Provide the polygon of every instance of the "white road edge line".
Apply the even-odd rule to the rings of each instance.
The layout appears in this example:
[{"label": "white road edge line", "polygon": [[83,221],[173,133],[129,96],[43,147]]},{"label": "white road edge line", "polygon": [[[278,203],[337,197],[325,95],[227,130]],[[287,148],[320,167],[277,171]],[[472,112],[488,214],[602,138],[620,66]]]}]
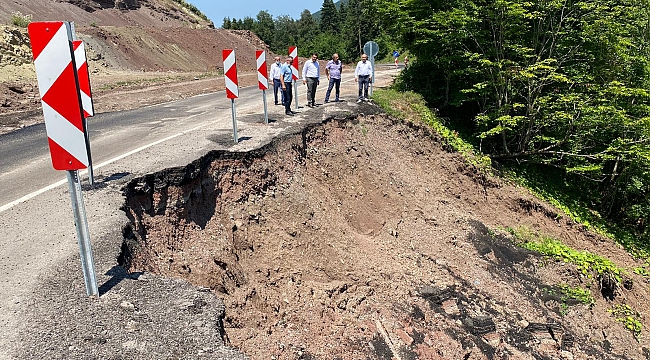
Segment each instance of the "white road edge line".
[{"label": "white road edge line", "polygon": [[[190,132],[195,131],[207,125],[206,123],[156,141],[133,150],[101,163],[93,166],[93,169],[98,169],[113,163],[126,157],[137,153],[151,147],[167,141]],[[67,183],[67,178],[59,181],[33,192],[7,204],[0,206],[0,213],[1,213],[17,205],[27,201],[41,194],[58,187]],[[88,170],[81,170],[80,174],[83,175],[87,174]],[[193,116],[198,116],[198,114]]]}]

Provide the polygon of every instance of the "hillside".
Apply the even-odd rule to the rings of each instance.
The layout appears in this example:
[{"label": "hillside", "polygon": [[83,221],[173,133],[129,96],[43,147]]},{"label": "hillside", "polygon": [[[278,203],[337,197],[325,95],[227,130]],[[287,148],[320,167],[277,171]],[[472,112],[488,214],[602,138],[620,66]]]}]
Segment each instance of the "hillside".
[{"label": "hillside", "polygon": [[89,26],[93,25],[104,26],[137,26],[162,28],[167,27],[178,27],[182,26],[198,28],[214,27],[210,21],[183,5],[185,1],[169,0],[64,0],[60,1],[48,0],[15,0],[4,2],[0,8],[0,19],[10,19],[13,13],[19,12],[25,15],[31,15],[34,21],[49,21],[56,20],[73,21],[80,26]]},{"label": "hillside", "polygon": [[[210,23],[172,0],[108,1],[72,0],[68,2],[16,0],[0,7],[0,22],[10,23],[12,13],[20,12],[24,16],[31,16],[33,21],[67,20],[75,22],[78,36],[86,42],[93,92],[97,95],[136,88],[146,91],[150,85],[198,79],[212,79],[210,87],[191,83],[173,93],[182,96],[203,92],[220,90],[222,84],[216,80],[222,69],[222,49],[232,48],[237,50],[238,70],[242,77],[242,85],[249,85],[245,74],[255,72],[255,49],[269,49],[257,36],[249,31],[222,30],[213,28]],[[13,26],[0,26],[0,134],[39,121],[40,107],[29,41],[26,29]],[[95,105],[98,112],[126,109],[119,100],[115,103],[103,103],[100,97]],[[167,97],[161,96],[160,101],[171,100]],[[139,105],[135,101],[131,107]]]}]

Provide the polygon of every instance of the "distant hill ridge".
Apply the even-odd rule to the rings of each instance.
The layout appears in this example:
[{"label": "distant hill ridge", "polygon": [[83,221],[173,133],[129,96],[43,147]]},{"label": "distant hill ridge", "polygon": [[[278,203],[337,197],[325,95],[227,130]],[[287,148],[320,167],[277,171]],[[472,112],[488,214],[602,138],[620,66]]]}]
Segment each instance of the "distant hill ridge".
[{"label": "distant hill ridge", "polygon": [[180,27],[203,28],[215,27],[210,20],[193,5],[182,0],[43,0],[14,0],[4,1],[0,9],[0,21],[9,24],[13,13],[19,12],[24,15],[31,15],[34,21],[54,21],[58,20],[73,21],[81,26],[140,26],[160,28]]}]

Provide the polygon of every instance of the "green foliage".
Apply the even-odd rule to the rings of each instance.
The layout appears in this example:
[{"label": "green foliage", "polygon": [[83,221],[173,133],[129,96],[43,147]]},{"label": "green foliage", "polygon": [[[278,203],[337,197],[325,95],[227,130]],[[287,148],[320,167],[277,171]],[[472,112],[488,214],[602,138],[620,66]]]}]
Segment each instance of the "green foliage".
[{"label": "green foliage", "polygon": [[435,132],[441,136],[446,146],[460,153],[472,164],[484,170],[490,170],[490,159],[477,153],[471,145],[458,136],[456,132],[446,127],[440,118],[437,117],[426,105],[421,95],[413,92],[399,92],[390,88],[389,90],[375,90],[373,93],[373,100],[389,114],[399,118],[412,119],[416,119],[431,127]]},{"label": "green foliage", "polygon": [[581,182],[582,190],[578,200],[603,219],[616,222],[628,230],[622,242],[631,242],[630,233],[640,239],[636,243],[650,243],[650,228],[646,224],[650,216],[650,93],[650,10],[647,1],[579,0],[575,2],[503,0],[472,1],[375,0],[383,25],[401,47],[420,59],[400,75],[397,88],[421,92],[429,105],[440,109],[441,115],[449,117],[449,127],[456,129],[495,161],[517,168],[524,163],[538,166],[541,172],[553,167],[564,173],[568,181]]},{"label": "green foliage", "polygon": [[172,0],[175,2],[180,5],[191,13],[206,21],[210,22],[209,18],[194,5],[189,3],[184,0]]},{"label": "green foliage", "polygon": [[544,288],[543,291],[553,295],[560,295],[560,312],[563,316],[567,314],[568,308],[574,301],[591,307],[595,304],[595,299],[590,290],[579,287],[572,287],[566,284],[560,284],[555,288]]},{"label": "green foliage", "polygon": [[626,304],[620,304],[607,311],[616,317],[616,322],[622,322],[627,330],[633,333],[636,339],[639,340],[640,338],[643,326],[641,322],[641,317],[640,313],[636,311]]},{"label": "green foliage", "polygon": [[517,229],[509,228],[505,229],[519,241],[518,245],[522,247],[562,261],[576,265],[578,271],[590,278],[595,274],[601,279],[605,277],[615,280],[618,285],[622,280],[622,275],[626,273],[624,269],[619,267],[609,259],[600,256],[587,251],[578,251],[553,238],[539,235],[525,228],[521,227]]},{"label": "green foliage", "polygon": [[320,27],[320,31],[324,33],[335,34],[337,33],[340,26],[340,20],[338,11],[333,1],[334,0],[324,0],[320,12],[320,18],[319,23]]},{"label": "green foliage", "polygon": [[566,284],[561,284],[557,286],[560,288],[562,295],[562,301],[566,303],[569,300],[575,300],[583,304],[592,307],[595,303],[595,299],[592,294],[590,290],[579,287],[571,287]]},{"label": "green foliage", "polygon": [[31,23],[32,19],[32,15],[30,14],[24,15],[19,11],[11,13],[11,23],[16,26],[20,27],[25,28]]}]

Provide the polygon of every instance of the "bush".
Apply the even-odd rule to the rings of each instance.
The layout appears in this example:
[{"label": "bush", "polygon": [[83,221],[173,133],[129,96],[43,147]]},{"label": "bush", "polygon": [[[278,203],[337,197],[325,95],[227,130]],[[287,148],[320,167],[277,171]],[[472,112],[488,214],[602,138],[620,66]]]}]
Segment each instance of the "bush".
[{"label": "bush", "polygon": [[20,27],[25,28],[30,24],[32,20],[32,14],[24,15],[21,12],[17,11],[18,12],[13,12],[11,15],[11,20],[13,25]]}]

